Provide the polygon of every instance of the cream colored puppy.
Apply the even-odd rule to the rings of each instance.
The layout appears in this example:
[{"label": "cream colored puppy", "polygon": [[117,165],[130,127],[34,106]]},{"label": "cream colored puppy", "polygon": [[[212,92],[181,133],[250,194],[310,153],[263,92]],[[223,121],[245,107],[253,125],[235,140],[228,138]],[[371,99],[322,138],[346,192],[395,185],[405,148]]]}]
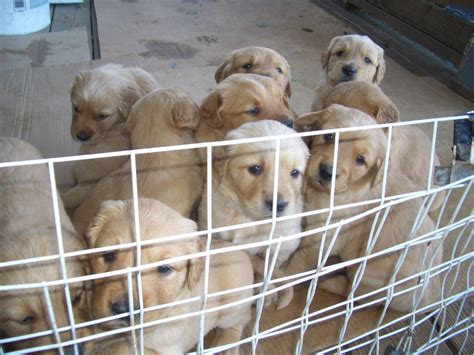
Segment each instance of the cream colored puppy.
[{"label": "cream colored puppy", "polygon": [[277,81],[284,93],[291,98],[291,72],[290,67],[286,59],[273,49],[264,47],[252,46],[238,49],[228,53],[223,63],[216,69],[215,78],[216,82],[219,83],[226,78],[235,73],[249,73],[262,75],[270,77]]},{"label": "cream colored puppy", "polygon": [[[76,77],[71,90],[72,117],[71,134],[74,140],[81,142],[80,154],[88,154],[108,152],[130,149],[130,137],[123,125],[127,118],[134,103],[142,97],[159,86],[153,76],[140,68],[130,67],[125,67],[115,64],[108,64],[92,70],[80,72]],[[103,177],[122,166],[126,161],[128,157],[118,157],[93,160],[78,161],[73,170],[77,185],[62,195],[66,208],[76,208],[95,184]]]},{"label": "cream colored puppy", "polygon": [[[227,146],[217,153],[217,157],[213,165],[213,179],[212,190],[213,194],[212,219],[213,227],[221,227],[262,220],[272,217],[274,180],[276,166],[275,157],[276,142],[272,140],[249,144]],[[279,172],[278,197],[276,203],[277,217],[301,213],[303,209],[302,191],[305,183],[304,173],[309,155],[308,149],[300,138],[281,139]],[[227,134],[226,139],[238,139],[279,135],[295,133],[295,131],[275,121],[264,120],[245,124]],[[218,238],[237,244],[244,244],[268,240],[271,229],[271,224],[217,233]],[[287,236],[301,232],[301,217],[276,223],[274,237]],[[299,245],[299,239],[283,242],[277,258],[276,268],[286,261]],[[207,203],[206,188],[199,209],[198,220],[200,229],[207,229]],[[250,255],[264,256],[267,246],[249,249]],[[279,308],[284,308],[291,299],[291,289],[278,303]],[[262,274],[260,258],[255,258],[254,263],[257,274]]]},{"label": "cream colored puppy", "polygon": [[321,64],[325,74],[323,81],[316,87],[314,100],[312,104],[312,111],[322,110],[324,101],[333,87],[341,82],[350,81],[364,81],[376,84],[380,84],[385,74],[385,67],[384,52],[382,48],[376,44],[368,36],[354,35],[346,35],[333,38],[330,43],[328,48],[321,56]]},{"label": "cream colored puppy", "polygon": [[[411,180],[421,190],[427,188],[429,167],[430,167],[431,140],[422,129],[416,126],[402,126],[398,127],[394,127],[392,133],[392,144],[390,154],[391,159],[390,164],[395,167]],[[370,83],[358,81],[339,83],[334,87],[325,101],[324,107],[328,107],[332,104],[340,104],[344,106],[360,110],[370,115],[379,123],[400,122],[400,115],[398,109],[395,105],[382,91],[379,86]],[[446,193],[442,192],[437,195],[429,211],[435,211],[440,208]],[[435,151],[433,163],[433,168],[440,165],[439,159]]]},{"label": "cream colored puppy", "polygon": [[[134,106],[127,122],[127,126],[131,134],[132,147],[136,149],[194,143],[193,133],[199,122],[198,108],[188,95],[181,90],[177,89],[162,90],[158,89],[139,100]],[[191,211],[197,204],[202,192],[202,181],[197,153],[193,150],[178,150],[164,153],[159,153],[138,155],[136,160],[138,187],[138,193],[140,197],[156,198],[175,209],[184,216],[189,217]],[[111,199],[124,200],[132,197],[131,165],[128,161],[124,166],[105,177],[100,181],[74,213],[73,221],[79,233],[84,234],[88,225],[99,209],[102,202]]]},{"label": "cream colored puppy", "polygon": [[[338,162],[336,171],[334,205],[337,206],[381,198],[385,153],[387,142],[386,135],[382,129],[366,130],[340,133]],[[313,136],[311,147],[311,156],[306,173],[308,185],[305,197],[306,203],[305,210],[312,211],[329,207],[334,154],[334,134]],[[434,230],[434,224],[429,215],[422,219],[414,235],[410,237],[410,232],[422,203],[421,199],[414,199],[392,206],[372,252],[378,252],[430,232]],[[339,256],[343,262],[364,256],[374,217],[372,214],[342,227],[330,254]],[[369,116],[358,110],[343,107],[339,105],[332,105],[325,110],[305,115],[297,120],[303,124],[312,124],[321,129],[329,129],[373,125],[377,123]],[[393,252],[369,260],[359,287],[354,295],[358,296],[388,285],[401,252]],[[401,280],[429,267],[428,263],[432,261],[432,267],[442,262],[442,248],[438,248],[438,242],[431,241],[411,246],[396,279]],[[315,268],[320,248],[322,233],[303,239],[299,249],[294,253],[283,272],[289,274],[295,274]],[[419,190],[401,171],[397,165],[389,165],[386,189],[386,195],[392,195]],[[347,269],[347,280],[341,276],[322,282],[321,287],[346,296],[350,290],[359,263]],[[438,277],[433,277],[423,295],[419,307],[423,307],[438,300],[440,295],[440,282]],[[331,224],[369,210],[373,205],[362,205],[354,208],[334,210],[332,215]],[[393,298],[389,308],[406,313],[412,309],[413,291]],[[306,217],[306,231],[324,226],[328,215],[324,213]],[[393,289],[398,292],[422,283],[421,279],[417,277],[401,283]],[[325,254],[334,234],[334,229],[329,231],[324,247]],[[375,295],[379,297],[386,295],[386,290]],[[427,260],[422,259],[426,250]]]},{"label": "cream colored puppy", "polygon": [[[204,258],[200,257],[177,261],[167,260],[204,251],[199,237],[159,242],[142,247],[141,265],[164,262],[159,266],[141,271],[144,307],[152,307],[202,296],[204,292]],[[89,245],[94,248],[134,242],[135,238],[132,226],[134,222],[133,203],[129,201],[108,201],[103,204],[88,231]],[[144,346],[160,354],[181,354],[192,349],[197,344],[199,333],[199,316],[194,316],[145,328]],[[157,239],[196,231],[196,223],[183,217],[178,213],[160,202],[152,199],[139,199],[141,240]],[[241,251],[211,255],[210,261],[208,293],[215,293],[253,284],[253,270],[248,256]],[[224,345],[241,340],[243,329],[251,317],[250,302],[206,314],[204,334],[216,327],[216,334],[213,346]],[[94,280],[93,312],[96,317],[100,318],[129,312],[129,306],[126,275]],[[101,273],[135,266],[135,248],[96,254],[91,259],[93,273]],[[162,308],[144,313],[145,322],[201,311],[202,300]],[[209,298],[206,309],[220,306],[252,296],[252,290],[247,290]],[[128,324],[129,316],[125,314],[123,318],[104,324],[109,328],[118,328]],[[134,286],[134,306],[138,308],[138,297]],[[238,354],[238,349],[234,348],[224,353]]]},{"label": "cream colored puppy", "polygon": [[[5,262],[57,254],[58,248],[51,189],[48,170],[45,165],[32,165],[0,169],[0,262]],[[17,291],[0,292],[0,333],[2,338],[21,336],[52,329],[44,297],[43,288],[31,288]],[[61,272],[59,260],[53,260],[10,267],[0,268],[0,285],[9,285],[39,283],[46,281],[61,280],[64,276]],[[40,153],[30,144],[15,138],[0,138],[0,162],[41,159]],[[85,249],[85,241],[75,231],[60,201],[58,201],[64,250],[67,252]],[[86,296],[83,282],[69,284],[69,291],[76,325],[89,320]],[[64,286],[49,287],[57,328],[70,325],[67,311]],[[10,351],[57,343],[53,334],[3,345],[3,350]],[[77,258],[66,258],[66,266],[69,278],[85,276],[85,265]],[[92,334],[89,328],[76,328],[76,334],[78,338]],[[71,340],[70,332],[60,332],[62,341]],[[67,346],[66,352],[73,351]],[[54,350],[45,353],[58,353]]]}]

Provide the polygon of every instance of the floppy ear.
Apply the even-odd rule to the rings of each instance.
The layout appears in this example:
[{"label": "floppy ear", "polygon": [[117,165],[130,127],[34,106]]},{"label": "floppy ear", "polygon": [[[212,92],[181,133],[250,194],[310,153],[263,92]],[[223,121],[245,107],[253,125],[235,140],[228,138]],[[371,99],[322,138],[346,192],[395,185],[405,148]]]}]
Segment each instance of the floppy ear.
[{"label": "floppy ear", "polygon": [[292,93],[291,88],[291,78],[290,69],[288,69],[288,80],[287,85],[285,89],[285,92],[288,97],[291,97]]},{"label": "floppy ear", "polygon": [[226,67],[228,64],[228,60],[226,60],[223,64],[218,67],[216,71],[214,76],[216,81],[216,83],[218,83],[225,79],[224,71]]},{"label": "floppy ear", "polygon": [[219,185],[222,181],[225,174],[225,170],[228,159],[228,147],[224,147],[220,146],[221,147],[215,147],[213,151],[212,171],[213,175],[212,174],[214,181]]},{"label": "floppy ear", "polygon": [[289,96],[288,96],[285,94],[282,99],[283,101],[284,106],[288,109],[290,110],[290,103]]},{"label": "floppy ear", "polygon": [[373,168],[374,170],[374,174],[373,178],[371,182],[371,188],[372,188],[378,185],[382,182],[383,178],[384,168],[384,157],[379,157],[376,163]]},{"label": "floppy ear", "polygon": [[74,79],[73,84],[70,90],[70,94],[73,95],[78,88],[79,86],[83,86],[85,82],[89,80],[90,78],[90,71],[84,71],[77,74]]},{"label": "floppy ear", "polygon": [[321,125],[331,119],[337,111],[343,109],[342,105],[336,104],[332,104],[327,108],[319,111],[307,113],[300,116],[296,118],[295,123],[299,125],[313,125],[317,127]]},{"label": "floppy ear", "polygon": [[382,52],[379,64],[376,69],[376,72],[373,79],[373,83],[380,84],[385,75],[386,67],[385,61],[383,57],[383,52]]},{"label": "floppy ear", "polygon": [[195,130],[199,124],[200,120],[199,110],[196,104],[189,98],[181,99],[174,103],[172,110],[172,119],[173,123],[176,128],[188,128],[192,130]]},{"label": "floppy ear", "polygon": [[398,108],[392,102],[388,102],[390,103],[383,104],[378,107],[378,110],[375,118],[377,122],[378,123],[386,123],[399,122],[400,120],[400,114]]},{"label": "floppy ear", "polygon": [[330,56],[330,51],[328,50],[321,53],[321,63],[323,71],[325,71],[327,68]]},{"label": "floppy ear", "polygon": [[[187,283],[189,290],[194,289],[201,277],[202,273],[204,269],[204,257],[199,257],[197,258],[193,258],[188,260],[188,264]],[[204,250],[203,245],[198,236],[193,247],[191,253],[196,253],[200,252]]]},{"label": "floppy ear", "polygon": [[201,118],[204,121],[210,126],[214,128],[218,128],[222,127],[222,118],[221,120],[219,109],[222,103],[222,100],[218,91],[214,91],[205,98],[201,104],[199,110]]},{"label": "floppy ear", "polygon": [[134,85],[129,85],[121,90],[120,94],[121,98],[121,101],[118,108],[124,120],[128,120],[127,119],[132,107],[135,103],[141,96],[138,86]]},{"label": "floppy ear", "polygon": [[86,237],[88,244],[89,248],[94,248],[98,237],[104,225],[113,218],[118,216],[119,214],[125,206],[125,201],[108,200],[103,202],[98,213],[89,225],[86,233]]}]

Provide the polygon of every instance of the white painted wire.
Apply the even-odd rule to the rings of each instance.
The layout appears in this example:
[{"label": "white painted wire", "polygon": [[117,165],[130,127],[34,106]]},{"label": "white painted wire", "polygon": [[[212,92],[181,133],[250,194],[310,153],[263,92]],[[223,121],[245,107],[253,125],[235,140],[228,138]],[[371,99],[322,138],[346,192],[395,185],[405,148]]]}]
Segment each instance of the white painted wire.
[{"label": "white painted wire", "polygon": [[[462,297],[462,306],[474,291],[470,286],[453,297],[449,296],[457,280],[461,264],[472,260],[474,253],[467,250],[472,233],[460,251],[459,256],[455,257],[461,236],[474,219],[472,215],[454,222],[469,193],[473,180],[472,176],[442,187],[433,188],[431,180],[438,123],[468,118],[464,115],[460,116],[360,127],[356,127],[240,140],[143,149],[139,150],[17,162],[0,163],[0,168],[38,164],[48,164],[52,189],[52,195],[58,241],[58,254],[54,255],[0,263],[0,268],[22,265],[45,261],[59,260],[63,277],[59,280],[37,283],[14,285],[0,285],[0,291],[19,291],[41,286],[46,292],[49,287],[60,286],[64,287],[70,325],[22,336],[0,340],[0,345],[41,336],[51,336],[60,337],[60,332],[71,332],[71,340],[20,351],[24,353],[74,346],[77,355],[77,344],[117,334],[140,331],[140,353],[143,353],[143,335],[144,329],[160,324],[196,315],[201,318],[198,352],[204,353],[229,349],[237,345],[252,342],[256,346],[259,340],[294,330],[300,329],[300,352],[302,347],[305,332],[308,326],[319,323],[326,319],[332,319],[345,313],[330,314],[322,318],[317,316],[344,305],[352,312],[384,301],[388,302],[392,297],[426,288],[427,282],[394,293],[394,286],[407,280],[395,281],[367,295],[358,296],[317,312],[309,313],[309,307],[316,288],[309,290],[305,310],[300,318],[261,332],[256,321],[256,331],[249,338],[213,349],[204,349],[203,336],[203,322],[205,314],[254,300],[263,305],[264,297],[307,280],[316,286],[318,277],[341,268],[359,263],[366,263],[370,259],[398,251],[402,251],[419,244],[440,240],[450,232],[461,228],[450,260],[439,265],[428,267],[410,278],[421,276],[427,281],[429,277],[438,277],[456,270],[447,295],[437,304],[437,315],[444,320],[447,306]],[[212,175],[212,147],[274,140],[334,133],[337,138],[341,132],[386,128],[391,132],[392,127],[415,125],[429,122],[433,122],[433,135],[430,159],[429,179],[425,190],[387,198],[383,192],[381,198],[337,207],[332,203],[329,208],[282,217],[275,217],[277,199],[274,195],[272,218],[263,221],[219,228],[212,228],[212,185],[209,181]],[[136,242],[120,245],[65,253],[63,249],[54,168],[54,163],[130,155],[132,163],[132,181]],[[317,269],[300,274],[274,280],[271,279],[276,253],[270,263],[267,252],[265,263],[266,274],[262,282],[232,290],[208,294],[207,286],[203,296],[148,308],[144,308],[140,272],[174,261],[205,257],[206,263],[204,278],[207,285],[209,274],[209,259],[212,255],[237,250],[247,250],[252,248],[266,246],[268,252],[273,245],[277,252],[282,242],[321,233],[325,234],[330,230],[336,231],[326,254],[319,253]],[[141,241],[140,236],[136,166],[135,155],[187,149],[206,148],[208,157],[208,230],[184,235]],[[435,230],[388,249],[332,266],[323,266],[342,226],[374,214],[379,215],[384,210],[384,217],[392,206],[417,198],[423,198],[430,202],[420,209],[413,231],[418,229],[419,222],[427,212],[436,195],[443,191],[448,192],[438,216]],[[68,284],[127,274],[130,326],[76,339],[75,330],[122,317],[126,314],[75,324]],[[271,223],[323,213],[331,214],[336,210],[378,203],[366,212],[336,223],[330,223],[330,217],[324,227],[274,239],[271,235],[267,241],[210,250],[211,235],[222,231]],[[65,259],[111,250],[120,250],[126,248],[136,248],[137,261],[135,266],[124,270],[72,278],[67,277]],[[141,265],[141,246],[156,244],[168,240],[189,238],[201,235],[208,235],[206,251],[146,265]],[[202,309],[192,313],[144,323],[144,313],[151,310],[204,300]],[[461,320],[459,311],[454,326],[440,332],[436,338],[432,337],[418,351],[428,351],[450,338],[465,332],[464,347],[472,325],[457,329],[467,323],[466,319]],[[260,287],[261,292],[247,299],[207,309],[206,304],[208,298],[245,289]],[[439,228],[440,222],[453,189],[465,187],[464,192],[446,227]],[[387,325],[380,323],[370,332],[376,335],[365,344],[377,344],[388,335],[379,333]],[[411,324],[404,329],[414,329],[422,323],[416,321],[414,316],[427,310],[415,308],[411,314],[397,319],[411,319]],[[377,300],[359,305],[354,303],[381,291],[388,291],[387,295]],[[133,310],[133,275],[137,276],[137,287],[140,310]],[[353,339],[342,342],[341,338],[332,350],[346,352],[351,350],[345,348]],[[383,217],[376,230],[372,225],[373,245],[383,223]],[[267,291],[268,285],[284,281],[290,282]],[[140,316],[140,324],[134,324],[136,315]],[[278,178],[276,174],[274,192],[278,185]],[[446,277],[442,285],[445,289]],[[359,344],[352,349],[360,348]],[[383,184],[387,183],[384,176]]]},{"label": "white painted wire", "polygon": [[[50,320],[52,330],[57,344],[61,345],[61,339],[58,331],[53,307],[51,301],[48,288],[47,286],[44,286],[43,289],[44,296],[49,318]],[[64,354],[63,348],[60,346],[58,349],[59,353],[62,355]]]}]

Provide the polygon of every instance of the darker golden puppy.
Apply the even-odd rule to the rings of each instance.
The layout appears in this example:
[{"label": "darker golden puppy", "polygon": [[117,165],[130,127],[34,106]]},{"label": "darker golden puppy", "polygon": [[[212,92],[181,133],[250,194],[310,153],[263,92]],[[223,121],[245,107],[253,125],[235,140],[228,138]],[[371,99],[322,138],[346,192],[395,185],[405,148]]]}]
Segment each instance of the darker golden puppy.
[{"label": "darker golden puppy", "polygon": [[284,57],[274,50],[266,47],[251,46],[234,50],[228,54],[223,64],[219,66],[215,74],[215,79],[217,84],[229,76],[236,73],[250,73],[262,75],[270,77],[277,81],[280,86],[287,96],[291,98],[291,74],[290,67],[287,61]]},{"label": "darker golden puppy", "polygon": [[[58,245],[52,201],[52,196],[48,168],[44,165],[33,165],[0,169],[0,263],[58,254]],[[4,291],[0,292],[0,338],[6,338],[26,335],[49,330],[53,328],[46,304],[43,287],[37,287],[18,290]],[[65,289],[63,285],[52,286],[48,288],[57,328],[65,327],[70,325],[65,294],[66,289],[69,293],[75,325],[89,320],[89,316],[84,282],[69,283],[69,288]],[[0,268],[0,285],[33,284],[64,279],[59,259],[52,259],[44,261]],[[36,159],[42,158],[39,152],[29,144],[16,138],[0,138],[0,162]],[[61,223],[62,241],[65,252],[77,251],[85,248],[85,242],[75,231],[59,200],[59,212]],[[9,351],[26,349],[32,347],[55,344],[56,340],[53,334],[49,334],[3,345],[3,350]],[[65,262],[68,278],[84,276],[86,265],[76,257],[69,257]],[[80,338],[91,334],[90,329],[82,327],[75,330],[76,337]],[[60,335],[62,341],[71,340],[71,333],[63,330]],[[64,347],[65,352],[73,351],[71,347]],[[56,354],[57,350],[42,352]],[[78,345],[79,350],[84,349],[83,345]]]},{"label": "darker golden puppy", "polygon": [[[385,132],[381,128],[340,133],[337,161],[337,166],[333,170],[335,135],[331,133],[314,136],[311,143],[311,156],[306,173],[308,184],[305,198],[306,204],[305,209],[310,211],[329,208],[331,186],[334,172],[335,187],[334,205],[338,206],[381,198],[383,186],[384,165],[387,143]],[[411,235],[411,228],[422,205],[422,200],[417,198],[392,206],[378,237],[374,242],[372,253],[379,252],[430,232],[435,228],[434,224],[430,217],[421,218],[417,227]],[[374,216],[370,214],[343,226],[328,255],[338,255],[343,262],[362,257],[368,245]],[[372,118],[361,111],[337,105],[330,105],[327,109],[300,117],[297,121],[303,124],[312,124],[316,128],[326,130],[347,127],[367,126],[377,124]],[[359,286],[355,292],[356,296],[368,293],[388,285],[401,251],[384,254],[369,260]],[[442,262],[442,251],[437,240],[411,246],[395,280],[402,280]],[[304,238],[298,250],[294,253],[285,270],[290,275],[315,268],[321,245],[322,232],[308,238]],[[396,195],[420,190],[400,170],[398,166],[389,164],[385,191],[386,195]],[[347,280],[343,275],[320,283],[322,287],[334,292],[345,295],[350,291],[358,266],[357,264],[347,268]],[[418,307],[426,306],[438,300],[440,295],[440,279],[436,276],[432,276],[428,287],[421,296]],[[332,216],[331,223],[341,221],[367,211],[373,206],[365,204],[356,207],[334,210]],[[394,297],[390,304],[391,309],[403,312],[412,310],[414,303],[413,291]],[[327,222],[327,214],[323,213],[307,217],[305,227],[307,231],[324,226]],[[398,292],[414,286],[421,286],[422,278],[414,277],[397,285],[394,290]],[[328,233],[323,249],[324,254],[336,235],[333,228]],[[383,296],[386,290],[376,295]],[[419,297],[420,287],[416,292]]]},{"label": "darker golden puppy", "polygon": [[323,81],[319,84],[315,90],[315,97],[312,106],[312,111],[322,110],[325,99],[333,87],[341,82],[350,81],[364,81],[377,84],[381,82],[385,74],[385,67],[384,52],[382,48],[376,44],[368,36],[354,35],[346,35],[333,38],[330,43],[328,48],[321,56],[321,64],[325,74]]},{"label": "darker golden puppy", "polygon": [[[80,154],[91,154],[131,149],[130,136],[122,125],[127,119],[132,106],[136,101],[159,86],[153,76],[140,68],[126,67],[114,64],[108,64],[89,71],[83,71],[76,76],[71,91],[72,114],[71,135],[77,141],[81,142]],[[98,180],[122,166],[126,161],[127,157],[117,157],[94,160],[79,161],[74,167],[73,173],[77,183],[73,188],[62,195],[66,208],[77,208]]]},{"label": "darker golden puppy", "polygon": [[[147,322],[200,311],[203,305],[202,297],[204,290],[204,257],[193,257],[183,260],[171,260],[201,252],[204,248],[199,237],[189,237],[184,239],[172,240],[163,240],[141,247],[141,265],[160,263],[160,265],[142,270],[141,275],[144,307],[164,306],[144,313],[144,321]],[[103,247],[135,242],[135,238],[132,226],[134,222],[133,202],[129,201],[108,201],[103,204],[88,231],[90,247]],[[199,339],[199,317],[191,316],[182,319],[145,328],[144,343],[145,347],[161,354],[182,354],[194,347]],[[178,213],[160,202],[152,199],[139,199],[141,240],[159,239],[181,234],[188,234],[196,231],[196,223],[183,217]],[[253,284],[253,270],[248,256],[242,251],[216,254],[210,257],[208,293],[215,293]],[[250,319],[251,311],[251,303],[248,302],[206,314],[204,334],[215,328],[216,332],[213,347],[239,341],[244,327]],[[94,280],[93,312],[96,317],[100,318],[129,312],[129,300],[126,274],[114,277],[104,278]],[[135,248],[96,254],[91,259],[93,273],[101,273],[116,270],[122,270],[135,266]],[[209,298],[206,308],[218,307],[251,296],[250,289]],[[117,328],[129,324],[129,315],[105,324],[109,328]],[[198,300],[171,306],[165,306],[170,303],[198,297]],[[133,305],[138,309],[139,302],[134,282],[133,291]],[[230,353],[239,353],[236,348]]]}]

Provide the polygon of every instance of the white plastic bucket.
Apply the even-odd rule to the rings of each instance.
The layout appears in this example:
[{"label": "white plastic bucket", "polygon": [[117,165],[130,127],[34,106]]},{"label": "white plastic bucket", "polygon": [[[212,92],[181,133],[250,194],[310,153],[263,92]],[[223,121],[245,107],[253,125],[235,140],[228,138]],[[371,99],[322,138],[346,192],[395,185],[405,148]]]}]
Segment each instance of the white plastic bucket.
[{"label": "white plastic bucket", "polygon": [[49,0],[0,0],[0,34],[2,35],[25,34],[39,31],[50,24],[50,17]]}]

